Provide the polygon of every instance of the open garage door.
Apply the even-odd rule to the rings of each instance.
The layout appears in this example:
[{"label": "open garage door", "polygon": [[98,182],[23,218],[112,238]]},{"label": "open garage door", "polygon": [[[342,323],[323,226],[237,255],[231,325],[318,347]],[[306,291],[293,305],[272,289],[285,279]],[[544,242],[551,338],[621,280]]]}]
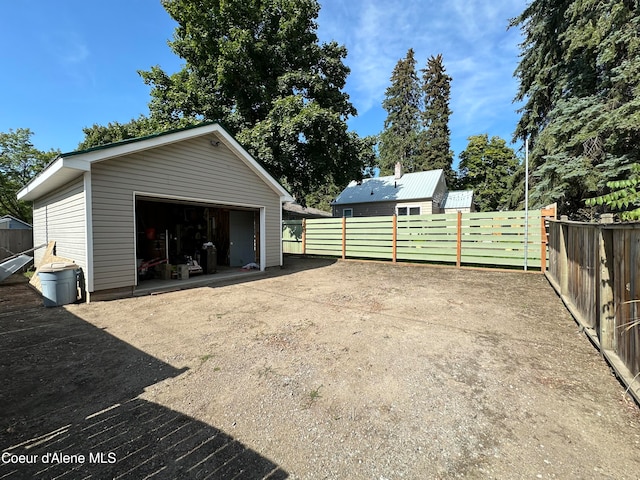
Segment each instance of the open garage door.
[{"label": "open garage door", "polygon": [[[188,267],[189,276],[212,274],[210,266],[214,264],[218,267],[241,267],[250,263],[260,264],[260,210],[256,208],[239,207],[141,196],[136,196],[136,248],[138,284],[148,278],[170,280],[184,274],[184,265]],[[215,254],[215,263],[206,257]]]}]

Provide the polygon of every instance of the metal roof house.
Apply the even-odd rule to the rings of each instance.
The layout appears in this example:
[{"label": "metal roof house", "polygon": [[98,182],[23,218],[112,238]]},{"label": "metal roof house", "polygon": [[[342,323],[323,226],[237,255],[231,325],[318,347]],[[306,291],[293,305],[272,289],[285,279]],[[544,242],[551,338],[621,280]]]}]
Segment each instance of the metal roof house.
[{"label": "metal roof house", "polygon": [[[184,264],[186,258],[198,256],[208,242],[215,244],[218,265],[240,266],[253,262],[262,269],[282,265],[281,227],[283,202],[293,200],[289,193],[218,123],[208,123],[60,155],[17,194],[19,199],[33,201],[34,245],[56,241],[56,256],[69,258],[83,269],[88,299],[112,298],[132,295],[140,282],[140,264],[152,260],[173,264]],[[42,252],[36,252],[36,267],[42,261]]]},{"label": "metal roof house", "polygon": [[459,211],[463,213],[469,213],[475,211],[473,200],[474,194],[473,190],[462,190],[460,191],[448,191],[442,203],[442,209],[443,213],[455,213]]},{"label": "metal roof house", "polygon": [[338,196],[332,203],[332,212],[334,217],[358,217],[400,215],[420,215],[444,213],[444,203],[448,192],[443,169],[402,174],[400,163],[396,164],[395,175],[365,179],[360,182],[352,181]]}]

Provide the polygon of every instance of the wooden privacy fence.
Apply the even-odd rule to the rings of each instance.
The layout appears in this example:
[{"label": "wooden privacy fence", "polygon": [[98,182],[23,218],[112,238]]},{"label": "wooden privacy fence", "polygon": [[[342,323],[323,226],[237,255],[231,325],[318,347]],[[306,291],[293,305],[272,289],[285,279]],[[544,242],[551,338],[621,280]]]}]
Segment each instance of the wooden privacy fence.
[{"label": "wooden privacy fence", "polygon": [[0,261],[4,259],[12,256],[12,254],[23,252],[33,247],[33,233],[31,229],[0,229]]},{"label": "wooden privacy fence", "polygon": [[640,326],[640,239],[640,224],[598,224],[564,221],[550,221],[549,232],[549,267],[546,275],[573,315],[628,387],[636,401],[640,402]]},{"label": "wooden privacy fence", "polygon": [[388,260],[393,261],[431,262],[460,265],[474,265],[516,267],[525,267],[525,249],[527,253],[527,267],[545,270],[547,251],[546,216],[555,216],[555,209],[529,211],[528,222],[528,241],[525,242],[525,211],[504,212],[440,214],[416,216],[394,216],[292,220],[283,222],[283,252],[287,253]]}]

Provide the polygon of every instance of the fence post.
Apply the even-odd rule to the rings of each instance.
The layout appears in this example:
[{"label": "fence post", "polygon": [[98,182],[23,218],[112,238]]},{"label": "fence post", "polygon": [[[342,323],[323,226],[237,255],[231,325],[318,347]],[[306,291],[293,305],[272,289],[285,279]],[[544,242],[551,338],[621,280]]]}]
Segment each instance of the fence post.
[{"label": "fence post", "polygon": [[456,266],[459,267],[461,266],[461,261],[462,229],[462,212],[458,210],[457,215],[457,239]]},{"label": "fence post", "polygon": [[561,295],[568,295],[569,287],[568,257],[567,247],[568,235],[568,230],[566,225],[560,222],[559,227],[559,250],[558,261],[560,272],[560,278],[557,279],[559,283]]},{"label": "fence post", "polygon": [[342,217],[342,259],[346,259],[346,222],[347,218],[346,217]]},{"label": "fence post", "polygon": [[547,238],[545,220],[545,215],[546,211],[541,209],[541,251],[540,249],[541,257],[541,272],[543,275],[546,270],[546,264],[547,246],[548,242]]},{"label": "fence post", "polygon": [[614,232],[610,229],[605,229],[599,226],[598,232],[599,264],[600,262],[599,275],[599,284],[600,292],[598,310],[600,330],[598,334],[600,341],[600,346],[601,350],[615,350],[616,337],[615,332],[615,309],[613,283],[613,238]]},{"label": "fence post", "polygon": [[302,255],[306,255],[306,218],[303,218],[302,221]]},{"label": "fence post", "polygon": [[397,262],[397,216],[393,214],[392,227],[393,228],[392,235],[392,262],[395,263]]}]

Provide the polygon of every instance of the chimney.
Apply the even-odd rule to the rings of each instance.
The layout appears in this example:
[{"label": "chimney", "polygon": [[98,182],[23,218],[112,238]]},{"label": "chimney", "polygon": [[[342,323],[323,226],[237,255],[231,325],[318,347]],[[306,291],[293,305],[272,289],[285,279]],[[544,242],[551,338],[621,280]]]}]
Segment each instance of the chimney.
[{"label": "chimney", "polygon": [[397,180],[401,178],[402,176],[402,166],[400,162],[396,162],[395,167],[395,179]]}]

